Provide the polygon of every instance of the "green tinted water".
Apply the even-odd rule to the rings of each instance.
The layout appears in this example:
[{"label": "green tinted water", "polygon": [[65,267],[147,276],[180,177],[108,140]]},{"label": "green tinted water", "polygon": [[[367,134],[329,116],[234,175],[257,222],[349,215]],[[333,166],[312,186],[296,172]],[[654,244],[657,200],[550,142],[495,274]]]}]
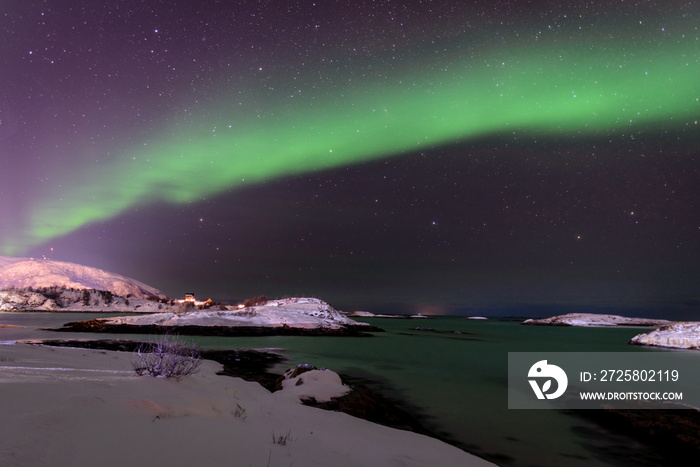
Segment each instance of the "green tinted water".
[{"label": "green tinted water", "polygon": [[[376,319],[363,320],[388,331],[371,338],[301,338],[293,337],[202,339],[199,344],[206,346],[278,347],[284,349],[291,365],[305,363],[379,381],[409,403],[423,409],[431,424],[466,449],[503,465],[626,465],[633,459],[639,466],[652,457],[644,448],[625,436],[614,435],[574,413],[551,410],[508,410],[507,405],[507,352],[654,352],[659,350],[627,345],[628,339],[645,330],[630,328],[587,328],[524,326],[516,322],[501,320],[468,320],[450,317],[424,320]],[[437,333],[413,330],[419,326],[452,333]]]}]

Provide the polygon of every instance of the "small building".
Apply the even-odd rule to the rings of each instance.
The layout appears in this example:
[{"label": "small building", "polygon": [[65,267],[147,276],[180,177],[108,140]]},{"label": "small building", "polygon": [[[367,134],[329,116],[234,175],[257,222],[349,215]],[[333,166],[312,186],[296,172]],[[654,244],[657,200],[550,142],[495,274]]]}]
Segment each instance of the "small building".
[{"label": "small building", "polygon": [[193,293],[186,293],[185,296],[184,302],[187,303],[195,303],[195,297]]}]

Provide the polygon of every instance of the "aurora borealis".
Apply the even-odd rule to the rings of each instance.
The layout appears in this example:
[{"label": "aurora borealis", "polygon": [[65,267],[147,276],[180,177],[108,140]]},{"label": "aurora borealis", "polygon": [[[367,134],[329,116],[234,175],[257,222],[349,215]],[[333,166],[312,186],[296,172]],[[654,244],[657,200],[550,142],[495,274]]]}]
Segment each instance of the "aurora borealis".
[{"label": "aurora borealis", "polygon": [[[508,2],[492,9],[487,2],[374,2],[318,4],[302,1],[277,12],[269,2],[214,3],[207,11],[184,3],[96,2],[92,8],[49,1],[10,6],[2,18],[5,52],[0,114],[1,200],[0,255],[43,255],[52,247],[58,258],[118,270],[174,294],[196,278],[169,278],[178,260],[197,263],[204,293],[225,298],[258,293],[324,293],[347,300],[339,279],[374,300],[386,281],[386,294],[406,297],[386,302],[416,301],[459,310],[502,303],[599,303],[645,305],[647,301],[697,300],[697,286],[685,286],[700,274],[697,267],[699,234],[696,145],[700,110],[700,11],[681,2],[612,2],[604,7],[582,2],[553,10],[546,2]],[[670,280],[669,269],[649,248],[674,252],[683,283]],[[625,179],[676,186],[672,196],[658,193],[661,188],[636,189],[633,201]],[[627,234],[631,216],[648,216],[629,246],[607,230]],[[425,180],[421,196],[402,198],[408,180]],[[383,187],[365,185],[389,164],[393,168]],[[394,278],[405,276],[415,293],[393,292]],[[371,210],[383,219],[397,218],[396,224],[381,226],[365,217]],[[527,213],[536,197],[534,218],[512,217],[513,207]],[[660,270],[653,298],[634,295],[655,281]],[[561,287],[562,265],[569,256],[567,286]],[[126,266],[144,257],[164,268],[140,265]],[[301,211],[289,219],[291,199]],[[229,290],[225,274],[243,290]],[[483,223],[483,216],[501,212],[493,222]],[[638,278],[646,259],[652,271]],[[314,204],[319,197],[330,200],[322,208]],[[518,194],[506,194],[504,187],[518,187]],[[320,192],[304,198],[311,185]],[[597,214],[585,208],[600,203]],[[582,173],[587,182],[569,178]],[[592,250],[579,251],[584,240]],[[343,185],[343,197],[332,190]]]}]

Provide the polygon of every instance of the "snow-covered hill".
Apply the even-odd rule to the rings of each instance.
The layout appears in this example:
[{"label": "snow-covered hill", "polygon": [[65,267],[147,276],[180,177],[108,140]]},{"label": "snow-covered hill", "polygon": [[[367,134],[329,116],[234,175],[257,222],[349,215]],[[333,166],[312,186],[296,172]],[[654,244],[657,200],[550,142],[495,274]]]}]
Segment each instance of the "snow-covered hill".
[{"label": "snow-covered hill", "polygon": [[157,289],[141,282],[121,275],[95,268],[72,263],[39,259],[0,257],[0,290],[6,290],[11,288],[24,289],[31,288],[35,289],[55,287],[66,289],[90,289],[106,291],[116,296],[146,299],[150,298],[167,299],[166,295]]}]

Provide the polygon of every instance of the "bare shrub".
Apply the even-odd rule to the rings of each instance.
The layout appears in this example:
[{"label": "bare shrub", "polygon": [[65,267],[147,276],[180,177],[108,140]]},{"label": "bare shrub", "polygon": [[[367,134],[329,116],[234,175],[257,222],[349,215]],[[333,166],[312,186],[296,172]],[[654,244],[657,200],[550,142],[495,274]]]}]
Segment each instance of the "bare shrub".
[{"label": "bare shrub", "polygon": [[139,376],[148,375],[156,377],[173,378],[179,381],[183,377],[195,373],[201,363],[201,354],[196,346],[187,347],[177,336],[165,334],[153,342],[141,343],[135,352],[134,369]]},{"label": "bare shrub", "polygon": [[180,315],[187,313],[192,310],[194,309],[194,303],[190,302],[179,302],[175,310],[174,309],[175,314]]},{"label": "bare shrub", "polygon": [[246,409],[241,406],[239,405],[241,404],[236,403],[236,409],[231,413],[237,418],[241,418],[244,422],[247,418]]},{"label": "bare shrub", "polygon": [[272,436],[273,444],[276,444],[284,446],[289,442],[294,440],[292,439],[291,438],[291,430],[289,430],[286,434],[282,435],[275,435],[275,433],[273,429]]},{"label": "bare shrub", "polygon": [[235,314],[236,316],[250,318],[256,316],[257,316],[258,313],[254,310],[242,309],[243,310],[236,311]]},{"label": "bare shrub", "polygon": [[243,302],[243,306],[246,307],[250,307],[265,304],[268,300],[268,298],[264,295],[260,295],[260,296],[247,299]]}]

